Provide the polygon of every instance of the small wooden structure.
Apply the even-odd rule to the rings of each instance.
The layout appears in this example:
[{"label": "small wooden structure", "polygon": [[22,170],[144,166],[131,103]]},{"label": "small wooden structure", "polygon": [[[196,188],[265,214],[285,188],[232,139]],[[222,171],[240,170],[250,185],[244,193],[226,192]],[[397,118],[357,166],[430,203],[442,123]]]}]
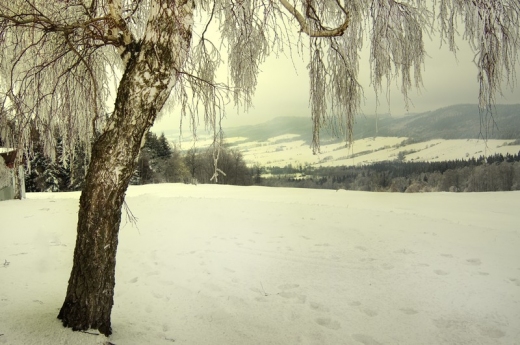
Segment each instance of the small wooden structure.
[{"label": "small wooden structure", "polygon": [[0,149],[0,156],[4,159],[5,165],[9,168],[13,169],[16,156],[16,150],[14,149],[10,150],[8,149],[4,152],[3,153],[1,147]]},{"label": "small wooden structure", "polygon": [[[14,169],[14,165],[16,157],[16,150],[12,149],[4,149],[0,148],[0,155],[3,159],[6,166],[11,172],[12,176],[15,172]],[[14,176],[11,180],[11,184],[6,186],[0,186],[0,201],[14,199],[15,194],[14,185]],[[24,185],[22,185],[22,197],[24,197],[25,191]],[[23,178],[21,183],[24,184]],[[23,166],[19,168],[23,170]]]}]

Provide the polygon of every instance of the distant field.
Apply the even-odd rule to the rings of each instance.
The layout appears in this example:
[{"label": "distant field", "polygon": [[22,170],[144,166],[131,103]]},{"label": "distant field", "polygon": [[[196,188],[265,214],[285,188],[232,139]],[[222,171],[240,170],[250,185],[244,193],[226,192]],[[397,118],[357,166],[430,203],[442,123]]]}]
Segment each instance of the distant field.
[{"label": "distant field", "polygon": [[[297,134],[287,134],[267,139],[263,141],[249,141],[243,137],[235,137],[225,140],[229,147],[240,150],[248,165],[259,164],[263,166],[307,165],[324,166],[348,166],[361,165],[384,161],[397,160],[400,151],[404,157],[403,161],[412,162],[433,161],[440,161],[475,158],[497,154],[517,154],[520,150],[520,145],[511,145],[516,140],[503,140],[491,139],[486,141],[474,139],[455,139],[451,140],[437,139],[414,143],[404,137],[385,137],[367,138],[354,141],[353,145],[349,146],[342,142],[325,143],[321,145],[320,153],[314,155],[309,145]],[[212,140],[197,140],[197,148],[206,148],[211,144]],[[192,144],[187,140],[182,145],[183,149],[191,148]]]}]

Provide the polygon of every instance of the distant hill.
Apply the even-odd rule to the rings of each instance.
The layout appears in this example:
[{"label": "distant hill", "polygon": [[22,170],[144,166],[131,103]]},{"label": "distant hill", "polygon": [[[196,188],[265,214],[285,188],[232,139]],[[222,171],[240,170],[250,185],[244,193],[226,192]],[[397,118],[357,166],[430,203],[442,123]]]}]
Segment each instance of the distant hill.
[{"label": "distant hill", "polygon": [[269,121],[258,124],[227,128],[224,128],[224,133],[225,137],[244,137],[248,138],[248,141],[265,141],[270,138],[287,134],[295,134],[300,135],[303,140],[307,138],[312,138],[312,123],[310,118],[298,117],[278,117]]},{"label": "distant hill", "polygon": [[[477,139],[481,138],[494,139],[520,139],[520,104],[510,105],[497,105],[493,118],[479,113],[478,105],[462,104],[438,109],[434,111],[398,117],[393,117],[387,114],[378,116],[377,120],[378,136],[383,137],[409,137],[421,142],[433,139]],[[247,137],[249,141],[263,141],[276,136],[287,134],[296,134],[309,143],[312,137],[312,123],[309,118],[299,117],[279,117],[261,124],[229,128],[225,130],[225,137]],[[360,115],[355,119],[354,134],[355,140],[376,136],[376,119],[375,115],[365,116]],[[321,133],[322,141],[329,141],[336,138],[325,128]]]}]

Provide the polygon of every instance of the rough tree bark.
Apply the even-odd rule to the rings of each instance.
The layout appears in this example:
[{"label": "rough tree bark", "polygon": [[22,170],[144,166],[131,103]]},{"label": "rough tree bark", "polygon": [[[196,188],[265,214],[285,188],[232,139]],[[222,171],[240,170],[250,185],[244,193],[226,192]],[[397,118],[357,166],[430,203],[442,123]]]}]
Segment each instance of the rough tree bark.
[{"label": "rough tree bark", "polygon": [[107,125],[107,129],[94,143],[89,167],[84,188],[81,195],[77,231],[77,237],[72,270],[64,303],[58,315],[64,326],[77,330],[98,329],[103,335],[111,335],[111,322],[110,317],[114,296],[116,254],[122,205],[143,139],[165,102],[176,80],[176,72],[183,64],[190,44],[192,32],[193,0],[163,0],[154,2],[145,37],[142,42],[132,42],[127,45],[122,57],[127,61],[126,68],[118,89],[114,112]]}]

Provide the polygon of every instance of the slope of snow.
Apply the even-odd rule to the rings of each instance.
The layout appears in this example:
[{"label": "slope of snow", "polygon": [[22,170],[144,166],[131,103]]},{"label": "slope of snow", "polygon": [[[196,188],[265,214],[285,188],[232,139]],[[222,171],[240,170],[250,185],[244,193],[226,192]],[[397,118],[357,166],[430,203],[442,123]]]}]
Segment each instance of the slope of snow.
[{"label": "slope of snow", "polygon": [[[520,192],[393,194],[319,190],[172,184],[130,187],[126,201],[138,220],[137,227],[127,222],[124,213],[119,243],[115,300],[112,319],[114,333],[108,340],[115,344],[339,344],[367,345],[388,344],[517,344],[520,337],[520,235],[518,208]],[[29,194],[27,200],[0,202],[0,344],[102,344],[106,337],[63,329],[56,316],[63,300],[72,263],[79,193]]]},{"label": "slope of snow", "polygon": [[[428,162],[476,158],[498,154],[517,154],[520,150],[520,145],[509,145],[515,140],[494,140],[461,139],[453,140],[437,139],[411,144],[402,144],[409,138],[403,137],[380,137],[360,139],[353,142],[352,146],[346,146],[345,142],[333,143],[322,143],[319,154],[314,154],[307,143],[299,135],[288,134],[271,138],[264,141],[249,141],[243,137],[232,137],[225,140],[227,146],[240,151],[248,165],[253,165],[257,163],[263,166],[309,165],[322,166],[348,166],[369,164],[382,161],[395,161],[400,151],[406,152],[404,161],[413,161]],[[195,144],[196,148],[205,150],[212,143],[213,139],[201,136]],[[192,147],[194,143],[186,139],[181,146],[185,149]]]}]

